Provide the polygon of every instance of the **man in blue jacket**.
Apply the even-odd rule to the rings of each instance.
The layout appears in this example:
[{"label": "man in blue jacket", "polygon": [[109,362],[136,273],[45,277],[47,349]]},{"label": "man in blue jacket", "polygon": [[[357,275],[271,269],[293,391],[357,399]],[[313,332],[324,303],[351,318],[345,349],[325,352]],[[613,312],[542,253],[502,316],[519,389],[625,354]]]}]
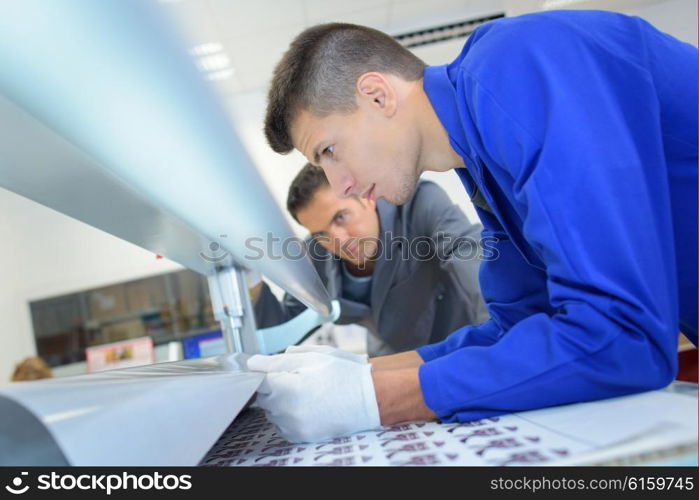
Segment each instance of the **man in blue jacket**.
[{"label": "man in blue jacket", "polygon": [[312,27],[299,35],[276,68],[269,97],[266,133],[271,146],[280,153],[296,148],[313,163],[322,167],[337,193],[405,202],[423,171],[453,168],[476,205],[484,227],[483,236],[496,238],[499,257],[481,264],[480,283],[492,319],[480,325],[461,328],[439,343],[362,363],[335,352],[299,352],[251,359],[250,367],[269,373],[257,399],[284,435],[293,440],[314,440],[407,420],[437,418],[443,421],[464,421],[509,412],[617,396],[664,387],[675,377],[678,331],[697,344],[697,49],[660,32],[641,19],[600,11],[552,11],[493,21],[475,30],[453,63],[429,68],[385,34],[363,27],[335,24]]}]

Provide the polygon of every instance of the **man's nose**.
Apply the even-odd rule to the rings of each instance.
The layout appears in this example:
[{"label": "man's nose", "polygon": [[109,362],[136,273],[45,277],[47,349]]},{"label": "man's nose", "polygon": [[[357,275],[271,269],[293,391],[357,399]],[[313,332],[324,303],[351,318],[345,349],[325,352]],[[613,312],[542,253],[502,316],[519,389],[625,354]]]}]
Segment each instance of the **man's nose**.
[{"label": "man's nose", "polygon": [[336,227],[328,230],[328,234],[331,240],[337,244],[341,245],[345,243],[350,237],[346,229],[341,227]]},{"label": "man's nose", "polygon": [[339,197],[344,198],[354,194],[352,191],[355,187],[356,183],[352,175],[345,169],[333,166],[325,169],[326,176],[333,190]]}]

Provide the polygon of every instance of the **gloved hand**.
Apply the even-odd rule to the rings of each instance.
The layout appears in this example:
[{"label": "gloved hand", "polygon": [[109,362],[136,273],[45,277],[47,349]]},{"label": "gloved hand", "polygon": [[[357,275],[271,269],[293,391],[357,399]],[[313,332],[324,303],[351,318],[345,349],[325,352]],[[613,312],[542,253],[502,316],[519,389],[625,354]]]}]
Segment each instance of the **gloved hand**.
[{"label": "gloved hand", "polygon": [[285,439],[295,442],[313,442],[380,427],[380,419],[371,372],[371,365],[347,360],[336,356],[314,352],[298,352],[270,356],[254,355],[247,362],[248,369],[267,373],[265,379],[258,390],[257,402],[266,412],[268,419],[278,427],[280,433]]},{"label": "gloved hand", "polygon": [[287,353],[301,353],[314,352],[333,356],[362,364],[368,363],[368,357],[366,354],[362,355],[343,350],[327,345],[291,345],[284,351]]}]

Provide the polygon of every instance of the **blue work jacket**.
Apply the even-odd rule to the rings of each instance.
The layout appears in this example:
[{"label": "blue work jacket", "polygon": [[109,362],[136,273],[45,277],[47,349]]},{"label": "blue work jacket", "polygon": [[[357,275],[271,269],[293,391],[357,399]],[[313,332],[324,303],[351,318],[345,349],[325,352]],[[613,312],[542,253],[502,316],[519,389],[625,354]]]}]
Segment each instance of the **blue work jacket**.
[{"label": "blue work jacket", "polygon": [[426,404],[444,421],[464,421],[508,412],[604,398],[663,387],[672,381],[677,371],[678,331],[697,343],[697,49],[659,31],[641,19],[602,11],[551,11],[492,21],[473,32],[457,59],[448,65],[425,68],[423,87],[453,146],[466,165],[456,171],[477,206],[484,228],[482,236],[487,251],[478,278],[492,319],[480,325],[461,328],[439,343],[417,349],[425,362],[418,371]]}]

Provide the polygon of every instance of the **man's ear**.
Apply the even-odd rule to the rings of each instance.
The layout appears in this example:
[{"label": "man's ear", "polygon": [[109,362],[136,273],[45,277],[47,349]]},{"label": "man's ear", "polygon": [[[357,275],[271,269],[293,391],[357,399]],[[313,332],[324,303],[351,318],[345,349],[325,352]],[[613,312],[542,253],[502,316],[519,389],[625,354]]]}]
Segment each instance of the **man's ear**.
[{"label": "man's ear", "polygon": [[397,95],[394,88],[388,80],[383,74],[376,72],[369,72],[363,74],[358,78],[356,86],[356,91],[358,95],[358,100],[366,102],[378,109],[384,114],[389,117],[395,113],[397,106]]}]

